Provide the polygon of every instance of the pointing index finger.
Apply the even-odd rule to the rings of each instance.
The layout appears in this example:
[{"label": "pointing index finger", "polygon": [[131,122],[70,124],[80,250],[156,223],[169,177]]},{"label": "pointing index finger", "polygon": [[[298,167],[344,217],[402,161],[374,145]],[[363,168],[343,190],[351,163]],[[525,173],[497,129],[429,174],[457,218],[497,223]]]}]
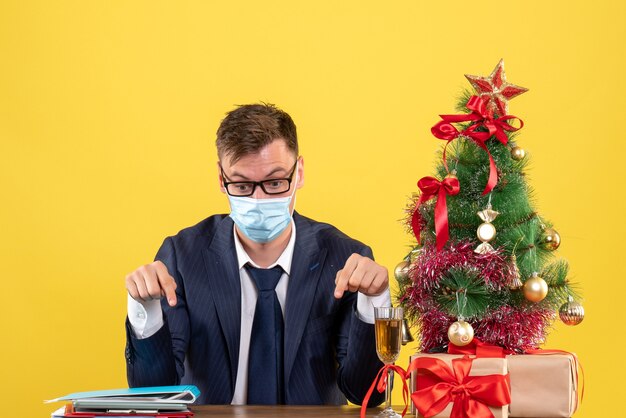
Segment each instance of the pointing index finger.
[{"label": "pointing index finger", "polygon": [[343,269],[338,271],[337,276],[335,281],[336,285],[334,295],[337,299],[341,298],[346,290],[348,289],[348,284],[349,280],[352,275],[358,264],[358,254],[352,254],[347,260],[345,265]]},{"label": "pointing index finger", "polygon": [[155,263],[157,275],[162,292],[166,298],[170,306],[173,307],[177,304],[177,297],[175,291],[177,287],[176,283],[174,279],[169,273],[166,266],[160,262]]}]

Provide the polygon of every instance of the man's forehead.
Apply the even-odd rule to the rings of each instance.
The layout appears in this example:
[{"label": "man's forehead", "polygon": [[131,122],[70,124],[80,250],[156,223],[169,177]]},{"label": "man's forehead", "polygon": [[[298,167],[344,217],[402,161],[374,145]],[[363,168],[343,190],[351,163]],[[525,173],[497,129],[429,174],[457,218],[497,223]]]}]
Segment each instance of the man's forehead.
[{"label": "man's forehead", "polygon": [[233,168],[243,168],[247,167],[268,168],[280,167],[285,168],[291,168],[297,158],[295,154],[291,152],[275,152],[271,153],[263,152],[256,152],[238,156],[231,154],[227,154],[221,157],[220,160],[222,167]]},{"label": "man's forehead", "polygon": [[293,156],[284,156],[281,158],[246,158],[244,157],[229,165],[222,163],[222,168],[228,177],[244,181],[249,180],[261,180],[267,178],[286,177],[295,166],[297,159]]},{"label": "man's forehead", "polygon": [[230,149],[225,149],[219,156],[221,162],[231,166],[237,164],[241,160],[247,160],[253,162],[261,159],[266,160],[271,160],[292,161],[293,157],[297,156],[296,151],[291,149],[284,138],[278,137],[265,145],[260,147],[242,144],[238,147],[234,147]]},{"label": "man's forehead", "polygon": [[291,167],[295,161],[295,156],[290,155],[282,156],[273,156],[270,158],[258,156],[259,155],[250,154],[237,159],[227,156],[220,159],[220,163],[225,167],[241,168],[246,167],[263,167],[286,166]]}]

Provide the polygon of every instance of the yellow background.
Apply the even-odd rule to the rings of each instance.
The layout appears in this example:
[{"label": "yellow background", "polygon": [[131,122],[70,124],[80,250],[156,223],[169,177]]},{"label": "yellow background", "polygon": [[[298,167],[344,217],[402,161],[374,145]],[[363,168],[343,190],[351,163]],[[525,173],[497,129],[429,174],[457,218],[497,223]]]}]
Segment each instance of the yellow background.
[{"label": "yellow background", "polygon": [[[505,59],[508,80],[531,90],[510,102],[510,112],[526,121],[518,141],[533,158],[528,172],[540,214],[553,222],[564,240],[558,253],[571,262],[571,275],[583,290],[586,319],[579,327],[569,328],[557,323],[546,346],[578,352],[586,371],[586,396],[578,417],[597,417],[618,414],[623,384],[614,374],[624,367],[624,293],[624,120],[625,74],[624,49],[626,9],[622,1],[392,1],[263,1],[0,1],[0,223],[1,291],[0,398],[4,416],[48,416],[55,406],[42,404],[42,400],[77,391],[125,386],[123,321],[126,307],[124,275],[153,257],[164,237],[228,207],[216,184],[214,133],[224,113],[235,105],[263,100],[278,104],[292,115],[298,125],[307,183],[297,196],[299,212],[330,223],[372,246],[378,260],[392,270],[405,254],[412,240],[398,221],[419,177],[432,174],[440,142],[428,132],[440,113],[452,113],[459,92],[469,86],[462,74],[488,75],[501,57]],[[401,365],[415,348],[404,347]]]}]

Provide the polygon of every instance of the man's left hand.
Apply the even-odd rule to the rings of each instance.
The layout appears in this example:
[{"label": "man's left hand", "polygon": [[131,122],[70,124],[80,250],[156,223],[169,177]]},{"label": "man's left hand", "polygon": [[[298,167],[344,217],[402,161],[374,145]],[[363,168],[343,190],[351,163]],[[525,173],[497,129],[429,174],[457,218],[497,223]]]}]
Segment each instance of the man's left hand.
[{"label": "man's left hand", "polygon": [[334,296],[338,299],[342,297],[345,291],[358,292],[368,296],[375,296],[380,294],[387,289],[389,285],[388,272],[386,268],[378,264],[370,258],[362,256],[354,252],[348,259],[343,269],[339,270],[336,275]]}]

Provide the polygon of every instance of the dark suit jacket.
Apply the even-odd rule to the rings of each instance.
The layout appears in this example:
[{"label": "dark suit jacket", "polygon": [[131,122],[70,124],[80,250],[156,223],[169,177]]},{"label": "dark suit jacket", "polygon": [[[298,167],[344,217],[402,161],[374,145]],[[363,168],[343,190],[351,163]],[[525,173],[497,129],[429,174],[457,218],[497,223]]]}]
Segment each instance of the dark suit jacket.
[{"label": "dark suit jacket", "polygon": [[[172,308],[163,300],[165,325],[154,335],[146,339],[136,339],[127,321],[127,381],[131,387],[182,384],[195,384],[202,392],[197,402],[201,404],[229,404],[233,398],[238,364],[241,313],[241,290],[233,234],[233,221],[226,215],[215,215],[165,240],[156,257],[164,263],[177,283],[178,304]],[[370,248],[342,233],[331,225],[319,223],[295,213],[296,238],[285,308],[285,337],[284,358],[285,400],[287,404],[344,404],[347,400],[360,404],[382,364],[376,356],[374,326],[360,321],[356,315],[356,293],[346,292],[341,300],[334,299],[335,276],[354,252],[373,257]],[[380,404],[384,396],[375,391],[369,406]]]}]

